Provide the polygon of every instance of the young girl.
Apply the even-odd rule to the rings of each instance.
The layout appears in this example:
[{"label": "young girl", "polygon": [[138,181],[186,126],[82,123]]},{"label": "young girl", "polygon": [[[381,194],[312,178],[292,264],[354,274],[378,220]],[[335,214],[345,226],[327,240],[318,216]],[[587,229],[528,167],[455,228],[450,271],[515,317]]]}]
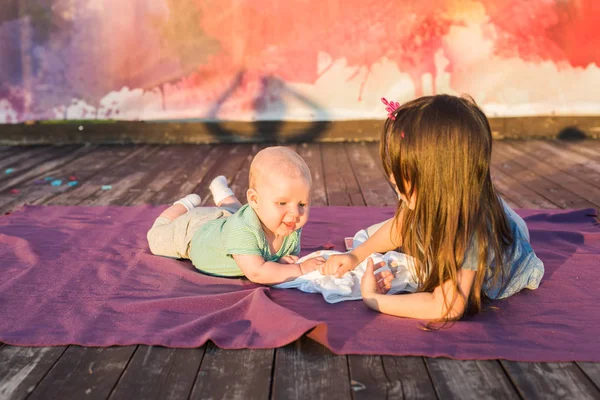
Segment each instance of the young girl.
[{"label": "young girl", "polygon": [[420,289],[417,293],[386,296],[392,277],[389,271],[373,276],[374,263],[370,260],[361,284],[362,298],[370,308],[391,315],[439,321],[458,320],[466,311],[479,312],[484,298],[498,299],[510,296],[525,288],[537,289],[544,272],[543,263],[536,256],[529,242],[529,232],[524,222],[498,195],[492,183],[490,172],[492,137],[488,120],[472,99],[443,95],[418,98],[401,106],[383,100],[390,113],[382,131],[380,151],[385,170],[400,199],[395,217],[388,221],[364,243],[349,253],[330,257],[321,268],[322,273],[340,276],[354,268],[372,253],[383,253],[400,247],[414,258],[416,275]]}]

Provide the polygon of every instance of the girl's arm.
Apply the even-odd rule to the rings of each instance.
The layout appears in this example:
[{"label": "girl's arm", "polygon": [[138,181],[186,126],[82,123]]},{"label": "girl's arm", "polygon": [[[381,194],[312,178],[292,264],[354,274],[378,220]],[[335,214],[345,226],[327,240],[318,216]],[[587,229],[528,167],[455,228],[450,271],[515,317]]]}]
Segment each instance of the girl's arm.
[{"label": "girl's arm", "polygon": [[[383,224],[376,232],[363,243],[354,249],[349,253],[330,256],[325,263],[320,269],[322,274],[327,275],[335,274],[336,277],[340,277],[346,272],[355,268],[360,263],[369,256],[374,253],[384,253],[396,249],[402,245],[402,240],[396,230],[396,225],[393,218]],[[392,241],[392,237],[399,238]]]},{"label": "girl's arm", "polygon": [[269,285],[281,283],[292,280],[311,271],[318,269],[321,264],[325,262],[324,257],[317,257],[306,260],[302,263],[285,264],[269,261],[265,261],[261,256],[255,255],[232,255],[233,258],[238,266],[249,280],[256,283]]},{"label": "girl's arm", "polygon": [[464,313],[467,300],[475,278],[476,271],[468,270],[461,270],[458,275],[458,285],[461,293],[458,293],[450,280],[435,288],[433,292],[424,292],[396,295],[389,295],[378,293],[376,279],[373,272],[373,261],[369,259],[365,273],[361,282],[361,290],[364,302],[371,308],[382,313],[403,317],[430,320],[439,320],[445,317],[447,309],[444,301],[445,297],[449,306],[456,294],[456,299],[447,317],[451,319],[459,319]]},{"label": "girl's arm", "polygon": [[[351,251],[351,254],[355,255],[359,262],[359,263],[365,260],[369,256],[374,253],[384,253],[396,249],[402,245],[402,240],[400,236],[396,231],[396,225],[393,218],[388,220],[371,236],[364,242],[356,248]],[[392,237],[397,238],[394,242]]]}]

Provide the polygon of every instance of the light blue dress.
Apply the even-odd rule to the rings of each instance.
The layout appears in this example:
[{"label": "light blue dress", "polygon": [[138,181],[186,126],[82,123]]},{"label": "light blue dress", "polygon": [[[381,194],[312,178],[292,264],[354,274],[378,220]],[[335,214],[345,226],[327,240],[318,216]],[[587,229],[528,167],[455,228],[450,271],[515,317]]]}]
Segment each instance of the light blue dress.
[{"label": "light blue dress", "polygon": [[[524,289],[537,289],[544,274],[544,264],[536,255],[530,244],[529,231],[523,219],[502,200],[503,205],[513,237],[513,244],[504,253],[504,281],[499,278],[495,280],[491,279],[495,266],[495,256],[492,251],[487,265],[489,265],[483,285],[483,290],[489,299],[501,299],[506,298]],[[477,270],[477,250],[473,245],[467,252],[462,268],[470,270]]]}]

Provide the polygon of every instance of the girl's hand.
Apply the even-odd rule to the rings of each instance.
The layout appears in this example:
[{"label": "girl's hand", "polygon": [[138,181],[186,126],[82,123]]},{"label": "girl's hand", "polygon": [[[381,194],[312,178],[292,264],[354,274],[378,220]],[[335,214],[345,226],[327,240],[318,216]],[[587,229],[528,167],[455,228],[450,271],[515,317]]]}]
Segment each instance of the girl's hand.
[{"label": "girl's hand", "polygon": [[339,278],[347,272],[355,268],[359,264],[359,260],[354,254],[350,253],[345,254],[333,255],[329,257],[325,263],[321,266],[320,271],[323,275],[334,275]]},{"label": "girl's hand", "polygon": [[[367,266],[361,281],[361,292],[363,299],[368,299],[377,294],[386,294],[390,289],[394,275],[388,270],[383,271],[375,275],[374,273],[375,267],[372,258],[369,257],[367,261]],[[377,269],[385,265],[383,261],[377,264]]]},{"label": "girl's hand", "polygon": [[324,257],[320,256],[312,258],[311,258],[299,264],[301,272],[303,275],[308,273],[319,269],[325,262],[326,261]]},{"label": "girl's hand", "polygon": [[291,255],[287,255],[285,256],[284,256],[279,259],[279,263],[284,264],[293,264],[297,262],[299,258],[297,257],[299,256]]}]

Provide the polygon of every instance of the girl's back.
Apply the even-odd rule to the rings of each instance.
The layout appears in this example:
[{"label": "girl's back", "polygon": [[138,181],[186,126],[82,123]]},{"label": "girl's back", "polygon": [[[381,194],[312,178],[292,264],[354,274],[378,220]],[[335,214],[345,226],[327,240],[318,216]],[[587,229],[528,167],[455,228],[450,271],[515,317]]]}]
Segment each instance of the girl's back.
[{"label": "girl's back", "polygon": [[[529,232],[525,222],[505,201],[501,199],[513,238],[513,242],[505,249],[501,273],[494,274],[494,270],[497,266],[495,255],[491,251],[490,258],[487,264],[489,265],[483,285],[483,290],[486,296],[491,299],[502,299],[513,295],[524,289],[537,289],[544,274],[544,266],[542,261],[537,257],[530,244]],[[478,263],[476,249],[471,246],[471,251],[466,256],[462,268],[477,271]]]}]

